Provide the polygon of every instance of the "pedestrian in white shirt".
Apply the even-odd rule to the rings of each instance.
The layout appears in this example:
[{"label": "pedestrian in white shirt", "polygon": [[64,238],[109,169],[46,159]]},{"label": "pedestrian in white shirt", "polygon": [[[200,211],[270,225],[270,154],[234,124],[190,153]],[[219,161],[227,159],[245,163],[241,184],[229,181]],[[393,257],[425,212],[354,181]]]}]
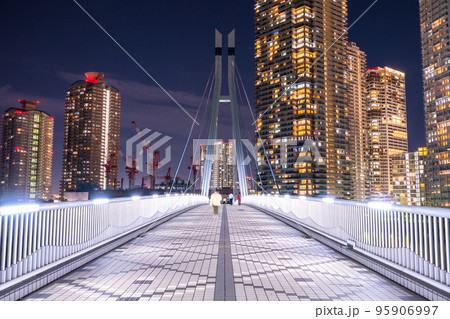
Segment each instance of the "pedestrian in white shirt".
[{"label": "pedestrian in white shirt", "polygon": [[229,204],[232,205],[233,205],[233,202],[234,196],[231,192],[228,197],[229,199]]},{"label": "pedestrian in white shirt", "polygon": [[221,204],[222,198],[222,197],[217,190],[215,193],[211,195],[210,204],[213,208],[213,211],[214,215],[218,215],[219,213],[219,208]]}]

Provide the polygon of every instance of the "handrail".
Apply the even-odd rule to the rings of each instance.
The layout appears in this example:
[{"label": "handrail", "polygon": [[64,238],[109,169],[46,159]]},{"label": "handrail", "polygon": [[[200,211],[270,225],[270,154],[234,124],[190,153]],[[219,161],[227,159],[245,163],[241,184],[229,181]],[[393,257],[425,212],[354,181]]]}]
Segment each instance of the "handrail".
[{"label": "handrail", "polygon": [[335,238],[340,241],[354,244],[358,248],[401,266],[440,283],[450,286],[450,210],[439,208],[402,206],[381,202],[371,202],[367,203],[339,200],[331,198],[311,198],[303,196],[291,196],[261,195],[244,197],[242,203],[267,209],[318,232]]},{"label": "handrail", "polygon": [[0,207],[0,284],[7,282],[107,240],[160,219],[174,212],[188,207],[207,202],[206,198],[196,195],[176,195],[157,195],[142,197],[138,196],[114,199],[98,199],[80,202],[7,206]]}]

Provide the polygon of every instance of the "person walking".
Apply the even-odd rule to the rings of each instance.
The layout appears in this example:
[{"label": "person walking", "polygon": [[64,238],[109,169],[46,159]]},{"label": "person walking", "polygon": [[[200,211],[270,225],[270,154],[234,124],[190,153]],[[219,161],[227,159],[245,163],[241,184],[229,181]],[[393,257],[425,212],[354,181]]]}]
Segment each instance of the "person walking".
[{"label": "person walking", "polygon": [[240,207],[241,204],[242,196],[240,192],[237,197],[238,203]]},{"label": "person walking", "polygon": [[210,204],[213,208],[213,213],[214,215],[218,215],[219,213],[219,208],[221,204],[222,198],[218,191],[215,191],[215,193],[211,195]]},{"label": "person walking", "polygon": [[234,196],[231,192],[228,197],[229,199],[229,204],[232,205],[233,205],[233,202]]}]

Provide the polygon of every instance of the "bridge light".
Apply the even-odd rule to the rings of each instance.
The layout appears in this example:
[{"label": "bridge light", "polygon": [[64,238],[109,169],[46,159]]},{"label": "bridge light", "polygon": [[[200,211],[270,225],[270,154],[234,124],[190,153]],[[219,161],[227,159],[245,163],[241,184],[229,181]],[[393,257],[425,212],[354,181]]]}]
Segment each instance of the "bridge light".
[{"label": "bridge light", "polygon": [[134,196],[133,196],[130,198],[134,201],[140,200],[141,198],[141,197],[136,195]]},{"label": "bridge light", "polygon": [[170,194],[166,194],[166,197],[170,197],[171,195]]},{"label": "bridge light", "polygon": [[109,199],[105,198],[102,198],[98,199],[94,199],[93,201],[94,205],[100,205],[109,203]]},{"label": "bridge light", "polygon": [[392,208],[392,204],[388,202],[374,201],[370,202],[367,205],[369,208],[381,210],[391,210]]},{"label": "bridge light", "polygon": [[302,201],[306,201],[307,199],[307,197],[303,195],[299,196],[299,199]]},{"label": "bridge light", "polygon": [[287,194],[283,196],[286,198],[290,198],[290,195]]},{"label": "bridge light", "polygon": [[0,215],[9,215],[32,212],[39,211],[40,207],[38,204],[31,204],[29,205],[21,205],[9,206],[5,206],[0,208]]},{"label": "bridge light", "polygon": [[322,200],[324,203],[333,204],[335,200],[333,199],[335,198],[329,197],[325,197],[323,198],[322,199]]}]

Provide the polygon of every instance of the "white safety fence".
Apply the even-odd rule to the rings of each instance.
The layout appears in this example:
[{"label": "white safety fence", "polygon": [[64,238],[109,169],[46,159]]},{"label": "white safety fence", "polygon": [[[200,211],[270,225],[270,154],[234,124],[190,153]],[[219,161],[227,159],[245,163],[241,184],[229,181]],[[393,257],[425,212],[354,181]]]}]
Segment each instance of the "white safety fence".
[{"label": "white safety fence", "polygon": [[4,283],[26,274],[107,240],[160,219],[172,213],[198,204],[207,203],[207,198],[195,195],[171,196],[160,196],[156,196],[113,199],[99,199],[91,201],[81,202],[35,205],[27,205],[0,207],[0,284]]},{"label": "white safety fence", "polygon": [[335,200],[331,198],[309,198],[300,196],[276,196],[264,195],[262,196],[248,196],[243,199],[243,203],[267,209],[300,224],[371,253],[450,287],[450,250],[449,246],[450,236],[450,209],[391,205],[387,203],[375,202],[365,203]]}]

